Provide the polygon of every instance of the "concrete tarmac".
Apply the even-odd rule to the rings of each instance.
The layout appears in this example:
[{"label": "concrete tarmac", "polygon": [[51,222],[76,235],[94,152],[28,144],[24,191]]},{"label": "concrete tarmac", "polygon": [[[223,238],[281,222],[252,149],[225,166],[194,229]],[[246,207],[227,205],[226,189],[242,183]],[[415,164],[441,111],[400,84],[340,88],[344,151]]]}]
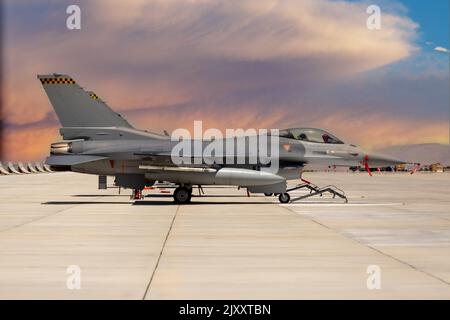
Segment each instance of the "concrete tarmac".
[{"label": "concrete tarmac", "polygon": [[203,187],[207,195],[193,198],[191,205],[173,205],[170,189],[145,191],[146,199],[138,201],[129,200],[129,189],[118,195],[118,189],[97,190],[97,177],[72,173],[55,173],[44,175],[0,176],[0,299],[318,299],[450,299],[450,174],[376,174],[371,178],[365,173],[307,173],[303,176],[319,185],[337,185],[349,196],[349,203],[327,196],[311,198],[297,203],[281,205],[276,198],[256,195],[247,198],[245,190],[227,187]]}]

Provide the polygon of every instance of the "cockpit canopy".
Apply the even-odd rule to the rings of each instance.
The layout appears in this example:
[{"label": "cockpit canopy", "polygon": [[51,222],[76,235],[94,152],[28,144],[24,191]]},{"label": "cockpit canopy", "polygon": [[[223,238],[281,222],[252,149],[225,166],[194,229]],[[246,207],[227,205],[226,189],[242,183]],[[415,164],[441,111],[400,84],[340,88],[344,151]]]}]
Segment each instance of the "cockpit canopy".
[{"label": "cockpit canopy", "polygon": [[345,144],[336,137],[325,131],[320,129],[308,128],[293,128],[291,129],[285,129],[279,131],[279,136],[285,138],[316,143],[337,144]]}]

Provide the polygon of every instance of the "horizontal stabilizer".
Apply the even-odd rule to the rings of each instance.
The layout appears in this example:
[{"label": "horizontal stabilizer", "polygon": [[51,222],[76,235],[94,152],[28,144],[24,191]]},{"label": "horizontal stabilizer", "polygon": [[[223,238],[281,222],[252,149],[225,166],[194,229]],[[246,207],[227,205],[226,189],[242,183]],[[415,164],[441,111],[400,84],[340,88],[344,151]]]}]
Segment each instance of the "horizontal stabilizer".
[{"label": "horizontal stabilizer", "polygon": [[95,161],[107,159],[107,157],[98,156],[82,155],[60,155],[56,156],[51,156],[46,158],[45,164],[52,166],[68,166],[81,164]]}]

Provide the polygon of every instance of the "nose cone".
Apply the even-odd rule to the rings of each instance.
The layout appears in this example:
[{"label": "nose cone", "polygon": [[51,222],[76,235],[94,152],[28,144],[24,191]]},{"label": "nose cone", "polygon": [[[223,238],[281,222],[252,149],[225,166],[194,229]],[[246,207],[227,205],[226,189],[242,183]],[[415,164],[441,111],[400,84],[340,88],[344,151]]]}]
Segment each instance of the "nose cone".
[{"label": "nose cone", "polygon": [[406,162],[401,160],[393,157],[381,154],[375,153],[370,153],[366,155],[365,160],[371,168],[386,167],[398,165],[408,163]]}]

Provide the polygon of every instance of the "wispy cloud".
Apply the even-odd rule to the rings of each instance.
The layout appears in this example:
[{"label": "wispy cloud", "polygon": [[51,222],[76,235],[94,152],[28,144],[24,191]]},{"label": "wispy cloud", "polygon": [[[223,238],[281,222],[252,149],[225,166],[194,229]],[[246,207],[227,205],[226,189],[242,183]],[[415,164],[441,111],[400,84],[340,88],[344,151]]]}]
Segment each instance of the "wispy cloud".
[{"label": "wispy cloud", "polygon": [[438,46],[439,47],[435,47],[434,50],[440,52],[446,53],[450,53],[450,50],[446,48]]}]

